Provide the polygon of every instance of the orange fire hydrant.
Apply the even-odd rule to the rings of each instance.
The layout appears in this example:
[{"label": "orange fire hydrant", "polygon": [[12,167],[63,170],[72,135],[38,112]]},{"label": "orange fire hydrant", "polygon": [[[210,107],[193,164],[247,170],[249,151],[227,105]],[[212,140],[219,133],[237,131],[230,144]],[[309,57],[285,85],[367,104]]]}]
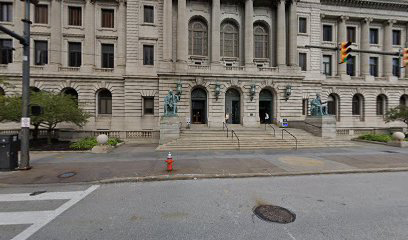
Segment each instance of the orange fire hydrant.
[{"label": "orange fire hydrant", "polygon": [[174,161],[170,152],[169,151],[167,158],[168,159],[164,161],[167,163],[167,171],[171,171],[173,170],[173,166],[172,165]]}]

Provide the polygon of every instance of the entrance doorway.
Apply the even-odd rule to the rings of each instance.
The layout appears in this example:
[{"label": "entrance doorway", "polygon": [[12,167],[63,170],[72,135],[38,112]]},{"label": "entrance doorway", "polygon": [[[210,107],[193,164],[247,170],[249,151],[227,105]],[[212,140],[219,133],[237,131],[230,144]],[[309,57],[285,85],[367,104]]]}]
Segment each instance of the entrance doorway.
[{"label": "entrance doorway", "polygon": [[206,124],[207,120],[207,110],[206,112],[207,106],[207,95],[206,91],[201,88],[197,88],[192,91],[191,96],[191,123],[194,124]]},{"label": "entrance doorway", "polygon": [[[268,123],[272,123],[273,113],[273,95],[269,90],[264,89],[260,92],[259,109],[260,124]],[[264,118],[268,115],[269,118],[267,119]]]},{"label": "entrance doorway", "polygon": [[229,89],[226,93],[225,108],[225,113],[226,117],[228,114],[228,119],[226,119],[226,122],[230,124],[240,124],[240,94],[237,90],[233,89]]}]

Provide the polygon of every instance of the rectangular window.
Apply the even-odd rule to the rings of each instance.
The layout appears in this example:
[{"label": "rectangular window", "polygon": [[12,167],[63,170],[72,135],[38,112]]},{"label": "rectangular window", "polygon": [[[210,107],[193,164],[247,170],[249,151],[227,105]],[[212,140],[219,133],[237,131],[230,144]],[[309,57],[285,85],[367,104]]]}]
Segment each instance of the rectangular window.
[{"label": "rectangular window", "polygon": [[302,115],[308,115],[308,109],[309,103],[308,99],[303,99],[302,102]]},{"label": "rectangular window", "polygon": [[0,3],[0,21],[3,22],[9,22],[13,21],[12,18],[12,3],[6,3],[2,2],[4,3]]},{"label": "rectangular window", "polygon": [[114,28],[114,10],[112,9],[102,9],[102,25],[101,23],[102,28]]},{"label": "rectangular window", "polygon": [[82,26],[82,8],[80,7],[74,7],[70,6],[72,7],[68,7],[69,14],[68,15],[68,24],[74,26]]},{"label": "rectangular window", "polygon": [[354,27],[347,27],[347,41],[349,41],[353,43],[356,43],[356,28]]},{"label": "rectangular window", "polygon": [[82,63],[81,62],[82,59],[81,54],[82,56],[81,49],[81,43],[74,42],[70,42],[69,45],[68,49],[69,55],[68,63],[69,67],[80,67]]},{"label": "rectangular window", "polygon": [[145,5],[144,8],[144,22],[147,23],[154,23],[154,8],[153,6],[149,6]]},{"label": "rectangular window", "polygon": [[102,44],[102,65],[101,63],[102,68],[114,68],[114,45],[112,44]]},{"label": "rectangular window", "polygon": [[332,26],[330,25],[323,25],[323,41],[331,41],[329,42],[333,41],[332,34]]},{"label": "rectangular window", "polygon": [[378,77],[378,57],[370,57],[370,75],[373,76]]},{"label": "rectangular window", "polygon": [[12,63],[13,59],[12,51],[12,40],[10,39],[0,39],[0,64],[7,64]]},{"label": "rectangular window", "polygon": [[347,75],[351,76],[355,76],[356,75],[355,70],[356,67],[355,58],[356,60],[355,56],[353,56],[347,60]]},{"label": "rectangular window", "polygon": [[378,38],[378,29],[372,28],[370,28],[370,44],[377,44],[379,43]]},{"label": "rectangular window", "polygon": [[34,18],[34,22],[40,24],[48,24],[48,5],[36,5],[35,7]]},{"label": "rectangular window", "polygon": [[323,74],[328,75],[326,76],[331,76],[332,74],[332,56],[330,55],[323,55]]},{"label": "rectangular window", "polygon": [[303,17],[300,17],[299,20],[299,33],[307,33],[307,18]]},{"label": "rectangular window", "polygon": [[392,33],[393,45],[401,45],[401,31],[399,30],[393,30]]},{"label": "rectangular window", "polygon": [[144,45],[143,48],[143,64],[146,65],[154,65],[154,47],[150,45]]},{"label": "rectangular window", "polygon": [[305,53],[299,53],[299,66],[300,66],[302,71],[306,71],[307,69],[307,54]]},{"label": "rectangular window", "polygon": [[143,97],[144,114],[145,115],[153,115],[154,113],[154,97]]},{"label": "rectangular window", "polygon": [[48,64],[48,42],[46,41],[35,41],[34,44],[35,51],[34,55],[35,59],[35,65],[43,65]]},{"label": "rectangular window", "polygon": [[400,68],[401,70],[400,63],[400,59],[398,58],[393,58],[393,76],[400,77]]}]

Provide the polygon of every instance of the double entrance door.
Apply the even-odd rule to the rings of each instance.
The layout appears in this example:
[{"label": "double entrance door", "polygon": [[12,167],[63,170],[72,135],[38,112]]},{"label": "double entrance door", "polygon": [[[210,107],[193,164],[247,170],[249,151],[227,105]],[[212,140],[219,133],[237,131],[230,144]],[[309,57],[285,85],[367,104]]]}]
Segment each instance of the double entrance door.
[{"label": "double entrance door", "polygon": [[226,93],[225,107],[226,121],[227,123],[232,124],[240,124],[240,99],[240,95],[238,91],[234,89],[229,89]]}]

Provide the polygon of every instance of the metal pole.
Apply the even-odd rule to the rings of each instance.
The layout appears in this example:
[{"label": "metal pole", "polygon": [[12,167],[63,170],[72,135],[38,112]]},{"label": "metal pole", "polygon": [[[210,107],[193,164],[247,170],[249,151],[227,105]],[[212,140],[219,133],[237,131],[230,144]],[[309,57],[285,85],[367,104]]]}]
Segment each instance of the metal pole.
[{"label": "metal pole", "polygon": [[30,92],[29,88],[30,82],[30,23],[30,0],[25,0],[25,18],[23,19],[24,25],[24,33],[25,43],[23,46],[23,53],[22,76],[22,108],[21,131],[21,156],[18,170],[27,170],[31,168],[29,163],[30,159],[29,154],[29,144],[30,116],[29,108],[30,102]]}]

